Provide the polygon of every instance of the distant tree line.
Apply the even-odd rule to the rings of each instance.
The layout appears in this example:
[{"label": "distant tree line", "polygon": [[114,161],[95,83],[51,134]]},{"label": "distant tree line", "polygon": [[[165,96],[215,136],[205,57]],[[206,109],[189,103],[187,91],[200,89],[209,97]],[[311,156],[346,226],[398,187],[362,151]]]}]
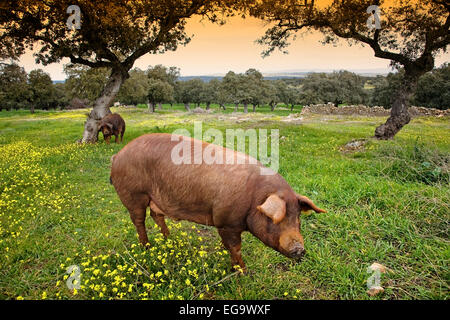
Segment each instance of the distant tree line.
[{"label": "distant tree line", "polygon": [[[203,105],[209,110],[213,103],[224,109],[230,106],[237,111],[242,105],[244,112],[254,111],[261,106],[270,106],[272,112],[280,104],[293,110],[295,106],[325,103],[331,102],[337,106],[341,104],[361,104],[391,108],[393,94],[401,84],[403,70],[386,76],[366,77],[346,71],[328,73],[312,73],[304,78],[272,80],[266,80],[258,70],[250,69],[240,75],[231,71],[221,79],[213,79],[207,82],[196,78],[185,81],[179,81],[179,68],[157,65],[144,70],[136,68],[130,71],[130,76],[121,87],[116,100],[126,105],[147,104],[150,112],[163,108],[162,104],[183,104],[186,110]],[[26,73],[24,69],[15,64],[0,64],[0,109],[29,109],[32,113],[36,109],[59,109],[82,108],[92,105],[106,84],[110,73],[107,68],[90,68],[82,65],[68,64],[64,69],[68,79],[63,83],[54,83],[48,74],[39,69]],[[450,109],[450,67],[448,63],[421,77],[417,91],[410,102],[414,105],[443,109]]]}]

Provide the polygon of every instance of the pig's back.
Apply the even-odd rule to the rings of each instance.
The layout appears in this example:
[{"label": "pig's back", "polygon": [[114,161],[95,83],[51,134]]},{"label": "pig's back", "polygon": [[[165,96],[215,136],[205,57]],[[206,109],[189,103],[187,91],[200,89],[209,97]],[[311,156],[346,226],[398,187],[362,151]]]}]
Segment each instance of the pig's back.
[{"label": "pig's back", "polygon": [[[208,164],[203,161],[199,164],[175,164],[171,159],[172,151],[180,142],[171,140],[172,134],[148,134],[135,139],[128,144],[115,156],[111,171],[112,179],[125,186],[126,191],[132,193],[145,193],[169,216],[181,219],[193,220],[188,216],[197,215],[211,216],[213,221],[226,221],[228,216],[244,215],[252,205],[253,193],[261,179],[260,171],[261,163],[249,164],[247,155],[233,151],[235,164]],[[202,144],[202,152],[209,146],[217,152],[222,150],[224,157],[228,149],[195,140]],[[236,157],[245,157],[247,164],[236,164]],[[190,161],[194,162],[194,155],[192,150]],[[193,142],[195,139],[185,138],[185,141]]]}]

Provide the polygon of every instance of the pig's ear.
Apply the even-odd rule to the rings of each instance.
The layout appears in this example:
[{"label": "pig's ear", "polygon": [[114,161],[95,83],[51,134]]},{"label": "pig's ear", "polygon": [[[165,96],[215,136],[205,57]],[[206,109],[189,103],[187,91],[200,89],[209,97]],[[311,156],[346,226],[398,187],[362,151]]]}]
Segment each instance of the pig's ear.
[{"label": "pig's ear", "polygon": [[258,210],[267,216],[272,219],[273,223],[277,224],[281,222],[284,218],[286,214],[286,205],[285,201],[275,194],[271,194],[266,200],[263,204],[257,207]]},{"label": "pig's ear", "polygon": [[297,194],[296,195],[299,202],[300,208],[302,212],[307,212],[311,210],[313,210],[317,213],[326,213],[327,211],[320,208],[315,205],[312,200],[305,196],[304,196]]},{"label": "pig's ear", "polygon": [[113,125],[110,123],[100,121],[98,124],[99,130],[100,130],[104,127],[109,127],[111,130]]}]

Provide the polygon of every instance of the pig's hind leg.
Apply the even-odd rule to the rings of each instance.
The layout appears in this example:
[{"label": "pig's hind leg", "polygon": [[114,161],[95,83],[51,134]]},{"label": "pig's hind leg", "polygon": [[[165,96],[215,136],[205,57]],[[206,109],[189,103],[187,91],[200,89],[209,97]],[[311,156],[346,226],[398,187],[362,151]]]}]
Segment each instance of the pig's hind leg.
[{"label": "pig's hind leg", "polygon": [[136,195],[125,198],[128,201],[123,201],[122,196],[121,199],[122,201],[127,208],[130,214],[130,217],[137,231],[140,243],[145,247],[149,244],[146,230],[145,226],[146,212],[147,207],[149,203],[149,197],[145,195]]},{"label": "pig's hind leg", "polygon": [[170,233],[168,228],[166,224],[165,223],[165,219],[164,217],[165,215],[159,207],[152,201],[150,201],[150,214],[151,216],[159,227],[160,227],[161,231],[161,232],[164,236],[166,239],[168,237]]}]

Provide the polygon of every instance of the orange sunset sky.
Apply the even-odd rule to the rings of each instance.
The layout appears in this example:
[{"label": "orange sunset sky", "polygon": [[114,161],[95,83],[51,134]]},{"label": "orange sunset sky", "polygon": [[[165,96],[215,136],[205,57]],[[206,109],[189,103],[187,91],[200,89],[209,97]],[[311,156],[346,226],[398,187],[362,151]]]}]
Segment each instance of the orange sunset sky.
[{"label": "orange sunset sky", "polygon": [[[278,51],[266,58],[260,57],[263,47],[255,43],[256,39],[263,35],[267,27],[259,20],[252,18],[243,19],[239,17],[233,17],[223,26],[219,26],[206,21],[201,22],[199,18],[194,18],[189,21],[186,28],[188,34],[194,34],[191,42],[185,47],[179,47],[177,51],[158,55],[145,55],[135,63],[135,67],[145,69],[150,65],[160,64],[179,67],[182,76],[224,74],[230,70],[237,72],[243,72],[250,68],[255,68],[264,73],[270,73],[288,71],[295,71],[348,70],[366,70],[375,69],[390,72],[389,61],[382,59],[375,58],[372,50],[368,47],[354,46],[350,47],[345,41],[340,41],[336,47],[332,45],[323,45],[319,42],[324,37],[318,32],[306,34],[294,41],[288,49],[289,54],[285,55]],[[44,66],[35,64],[31,51],[21,58],[20,63],[27,72],[40,67],[50,74],[53,80],[62,80],[66,77],[63,71],[63,63],[69,63],[67,58],[60,63]],[[437,56],[436,66],[440,66],[442,63],[450,61],[450,53]]]}]

